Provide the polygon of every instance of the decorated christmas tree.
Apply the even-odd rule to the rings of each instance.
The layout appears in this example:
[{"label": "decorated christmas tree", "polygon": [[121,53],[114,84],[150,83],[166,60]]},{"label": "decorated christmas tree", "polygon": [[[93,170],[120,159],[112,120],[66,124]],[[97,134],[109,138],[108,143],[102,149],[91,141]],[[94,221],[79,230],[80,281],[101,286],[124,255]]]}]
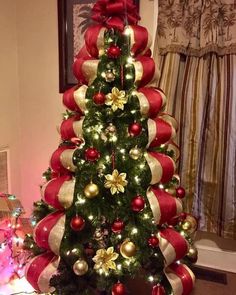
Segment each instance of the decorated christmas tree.
[{"label": "decorated christmas tree", "polygon": [[42,187],[42,200],[35,203],[34,217],[35,225],[33,238],[28,235],[25,244],[35,254],[26,271],[26,277],[36,290],[53,294],[110,294],[117,295],[130,294],[126,282],[136,277],[142,277],[152,285],[152,295],[163,294],[190,294],[194,283],[194,275],[186,264],[196,261],[197,253],[192,241],[192,234],[196,231],[197,223],[191,215],[182,212],[182,202],[185,192],[175,171],[179,155],[178,146],[172,141],[176,134],[177,124],[174,118],[164,112],[166,97],[161,90],[153,87],[157,73],[157,67],[151,57],[150,45],[151,41],[148,32],[144,27],[137,25],[139,18],[136,7],[131,0],[98,0],[92,10],[92,19],[97,23],[88,28],[85,34],[85,46],[76,58],[73,69],[79,84],[63,94],[63,102],[67,109],[65,117],[60,127],[61,141],[57,150],[52,155],[49,168],[45,174],[47,181]]}]

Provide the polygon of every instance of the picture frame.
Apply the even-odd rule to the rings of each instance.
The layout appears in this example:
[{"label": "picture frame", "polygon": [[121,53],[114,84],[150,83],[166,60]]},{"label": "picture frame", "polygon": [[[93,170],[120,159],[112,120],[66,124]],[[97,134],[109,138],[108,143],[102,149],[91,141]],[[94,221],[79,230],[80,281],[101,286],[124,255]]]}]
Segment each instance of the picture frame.
[{"label": "picture frame", "polygon": [[[58,8],[58,26],[59,48],[59,92],[62,93],[68,89],[76,85],[77,81],[73,74],[72,67],[74,60],[74,58],[79,51],[82,47],[84,43],[84,33],[89,25],[93,23],[90,17],[91,9],[96,0],[57,0]],[[135,4],[139,7],[139,0],[134,0]],[[73,36],[78,36],[76,38]]]}]

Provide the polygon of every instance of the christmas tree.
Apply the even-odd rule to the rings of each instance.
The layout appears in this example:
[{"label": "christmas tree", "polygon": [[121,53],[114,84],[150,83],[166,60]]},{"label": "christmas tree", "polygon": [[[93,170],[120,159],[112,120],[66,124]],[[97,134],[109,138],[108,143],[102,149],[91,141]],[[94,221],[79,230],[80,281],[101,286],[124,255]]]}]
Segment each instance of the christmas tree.
[{"label": "christmas tree", "polygon": [[64,92],[63,103],[68,108],[60,128],[61,142],[58,148],[51,157],[50,167],[45,174],[47,181],[42,188],[42,200],[35,203],[34,217],[35,225],[33,238],[28,235],[25,244],[35,254],[26,271],[26,277],[36,290],[53,294],[111,294],[115,295],[130,294],[126,283],[129,278],[144,277],[152,286],[152,295],[163,294],[190,294],[194,283],[194,275],[185,263],[196,261],[197,253],[192,241],[192,234],[196,231],[197,223],[191,215],[182,212],[182,199],[186,194],[175,171],[179,155],[178,147],[173,141],[177,127],[176,120],[164,112],[166,97],[161,90],[151,86],[156,77],[157,67],[151,57],[150,45],[151,41],[148,32],[144,27],[137,25],[139,18],[136,7],[131,0],[98,0],[92,10],[92,19],[97,23],[88,28],[85,34],[85,47],[78,55],[73,66],[74,73],[80,84]]}]

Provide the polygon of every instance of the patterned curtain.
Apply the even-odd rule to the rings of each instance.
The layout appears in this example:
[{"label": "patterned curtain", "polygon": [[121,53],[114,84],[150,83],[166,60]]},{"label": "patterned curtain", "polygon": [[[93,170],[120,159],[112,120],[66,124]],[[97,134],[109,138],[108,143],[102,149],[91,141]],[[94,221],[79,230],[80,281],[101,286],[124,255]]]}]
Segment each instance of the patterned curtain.
[{"label": "patterned curtain", "polygon": [[219,236],[236,239],[236,86],[236,1],[201,0],[159,0],[159,10],[157,34],[155,43],[159,53],[157,57],[161,73],[159,83],[159,87],[163,89],[169,98],[168,111],[176,117],[180,125],[180,131],[177,138],[181,151],[181,161],[179,168],[183,183],[189,195],[186,201],[186,209],[193,212],[200,219],[200,229],[218,234]]}]

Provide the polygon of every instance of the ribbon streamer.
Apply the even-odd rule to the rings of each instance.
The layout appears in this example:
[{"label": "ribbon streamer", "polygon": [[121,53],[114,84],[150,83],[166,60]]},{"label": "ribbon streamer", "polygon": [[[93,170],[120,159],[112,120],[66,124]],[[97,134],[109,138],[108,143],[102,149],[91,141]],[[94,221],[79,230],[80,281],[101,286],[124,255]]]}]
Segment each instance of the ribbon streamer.
[{"label": "ribbon streamer", "polygon": [[74,178],[73,180],[71,176],[67,175],[66,176],[62,176],[51,180],[44,185],[41,190],[42,198],[46,203],[59,210],[67,209],[72,205],[74,193],[75,183]]},{"label": "ribbon streamer", "polygon": [[138,25],[132,25],[130,26],[126,26],[124,30],[124,34],[128,36],[129,36],[130,40],[131,54],[134,56],[141,55],[145,55],[148,51],[150,48],[152,43],[152,39],[146,28]]},{"label": "ribbon streamer", "polygon": [[61,138],[64,140],[69,140],[72,138],[76,137],[81,138],[83,133],[83,129],[82,129],[84,118],[83,116],[80,120],[80,116],[75,116],[63,121],[60,127]]},{"label": "ribbon streamer", "polygon": [[161,224],[168,222],[173,218],[178,215],[182,212],[182,203],[179,199],[175,198],[170,194],[158,188],[152,187],[150,187],[147,192],[147,197],[149,201],[155,222],[160,225]]},{"label": "ribbon streamer", "polygon": [[88,87],[85,85],[83,85],[77,88],[78,87],[75,87],[71,88],[64,93],[63,96],[63,103],[69,110],[78,112],[79,114],[83,115],[86,110],[86,94]]},{"label": "ribbon streamer", "polygon": [[163,109],[166,104],[166,97],[163,92],[153,87],[145,87],[143,88],[139,88],[137,92],[135,92],[135,94],[138,98],[140,106],[140,111],[143,116],[151,118],[155,118],[159,112]]},{"label": "ribbon streamer", "polygon": [[173,292],[174,295],[189,295],[193,289],[193,288],[195,281],[195,277],[192,271],[184,264],[180,264],[174,263],[175,264],[171,264],[165,271],[165,274],[172,288]]},{"label": "ribbon streamer", "polygon": [[82,84],[90,85],[95,79],[97,75],[97,71],[99,62],[99,60],[93,58],[88,56],[89,57],[77,58],[75,61],[73,65],[73,71],[74,75],[78,81]]},{"label": "ribbon streamer", "polygon": [[65,214],[62,212],[58,211],[48,215],[39,222],[34,229],[33,237],[38,246],[45,249],[50,250],[57,255],[59,255],[60,247],[61,242],[64,234],[65,228]]},{"label": "ribbon streamer", "polygon": [[93,25],[88,28],[84,36],[86,45],[87,51],[92,57],[97,58],[103,54],[104,54],[104,43],[105,33],[107,29],[104,26],[100,25]]},{"label": "ribbon streamer", "polygon": [[151,171],[152,178],[150,184],[156,184],[160,182],[165,183],[169,181],[170,181],[174,174],[175,170],[175,164],[172,158],[166,155],[160,153],[154,152],[149,152],[145,154],[145,157]]},{"label": "ribbon streamer", "polygon": [[178,232],[175,229],[171,228],[167,228],[165,229],[160,231],[157,236],[159,240],[159,247],[165,259],[165,265],[167,266],[185,257],[188,252],[189,248],[189,245],[185,238]]},{"label": "ribbon streamer", "polygon": [[50,161],[50,165],[53,171],[64,174],[68,174],[70,172],[68,171],[74,172],[76,168],[76,167],[73,163],[73,155],[75,151],[76,150],[74,146],[62,146],[64,147],[59,147],[53,154]]},{"label": "ribbon streamer", "polygon": [[140,20],[140,17],[137,12],[137,8],[136,5],[134,5],[132,0],[116,0],[115,2],[111,0],[98,0],[92,9],[92,19],[97,22],[107,27],[108,28],[113,28],[118,30],[123,31],[126,24],[130,24],[132,25],[137,24],[138,20]]},{"label": "ribbon streamer", "polygon": [[50,252],[49,252],[37,256],[32,259],[27,266],[26,271],[25,269],[25,274],[27,281],[31,284],[33,288],[41,293],[45,293],[52,292],[55,290],[53,287],[50,287],[50,280],[52,276],[56,273],[59,263],[59,257]]},{"label": "ribbon streamer", "polygon": [[150,147],[156,147],[166,143],[170,140],[174,138],[176,136],[176,132],[175,127],[172,123],[171,120],[167,120],[166,118],[163,119],[160,117],[153,120],[151,119],[148,120],[148,143],[147,148]]}]

